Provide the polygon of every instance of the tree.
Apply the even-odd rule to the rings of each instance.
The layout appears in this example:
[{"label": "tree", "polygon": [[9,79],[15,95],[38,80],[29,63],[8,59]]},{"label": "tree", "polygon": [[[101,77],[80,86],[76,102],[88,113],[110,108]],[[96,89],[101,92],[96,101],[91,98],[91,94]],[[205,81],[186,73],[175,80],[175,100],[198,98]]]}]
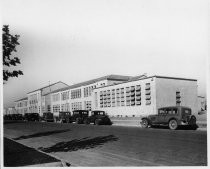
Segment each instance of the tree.
[{"label": "tree", "polygon": [[11,56],[12,52],[17,52],[16,47],[19,43],[18,40],[20,36],[18,35],[14,35],[14,36],[9,33],[9,25],[3,25],[2,32],[3,30],[2,38],[3,44],[3,67],[4,65],[3,72],[3,80],[6,81],[11,77],[18,77],[19,75],[23,75],[23,72],[20,70],[9,70],[9,67],[12,66],[17,66],[17,64],[20,64],[20,59],[17,57],[13,57]]}]

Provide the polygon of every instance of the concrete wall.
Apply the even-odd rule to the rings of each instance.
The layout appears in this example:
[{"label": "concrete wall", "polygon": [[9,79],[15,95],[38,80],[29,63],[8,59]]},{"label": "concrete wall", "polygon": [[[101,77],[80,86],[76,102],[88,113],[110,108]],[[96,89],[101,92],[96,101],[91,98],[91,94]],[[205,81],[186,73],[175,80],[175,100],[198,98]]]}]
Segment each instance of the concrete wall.
[{"label": "concrete wall", "polygon": [[183,80],[174,79],[160,78],[156,78],[156,96],[157,104],[156,102],[157,109],[161,107],[172,106],[176,106],[176,91],[180,91],[180,96],[181,96],[180,100],[181,100],[180,106],[186,106],[191,108],[193,114],[197,114],[198,110],[197,105],[198,105],[197,100],[197,81]]}]

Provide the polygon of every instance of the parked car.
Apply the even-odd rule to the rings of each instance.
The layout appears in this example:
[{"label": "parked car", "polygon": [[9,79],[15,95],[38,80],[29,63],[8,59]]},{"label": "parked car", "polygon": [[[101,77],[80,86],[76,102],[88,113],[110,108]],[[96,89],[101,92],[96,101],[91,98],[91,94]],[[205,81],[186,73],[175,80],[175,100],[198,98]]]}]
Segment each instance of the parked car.
[{"label": "parked car", "polygon": [[69,120],[70,124],[72,122],[77,122],[75,123],[80,124],[84,123],[85,119],[89,118],[88,117],[88,115],[89,111],[87,110],[74,110],[72,116],[70,118],[70,122]]},{"label": "parked car", "polygon": [[43,120],[47,122],[54,122],[54,118],[53,113],[47,112],[43,113],[42,121]]},{"label": "parked car", "polygon": [[12,120],[23,120],[23,115],[21,114],[12,114],[10,115],[11,119]]},{"label": "parked car", "polygon": [[107,117],[109,116],[105,114],[105,111],[95,110],[96,111],[91,111],[91,116],[84,120],[85,125],[86,124],[93,123],[96,125],[111,125],[112,123],[109,117]]},{"label": "parked car", "polygon": [[59,112],[59,115],[57,119],[55,120],[60,122],[63,123],[69,123],[70,121],[71,116],[71,112],[67,112],[69,111],[65,112]]},{"label": "parked car", "polygon": [[39,121],[40,119],[40,117],[38,113],[25,113],[24,118],[26,121]]},{"label": "parked car", "polygon": [[193,115],[192,114],[191,110],[189,107],[179,106],[170,106],[172,107],[167,107],[159,108],[158,110],[158,114],[156,115],[151,115],[142,118],[140,123],[143,128],[146,128],[150,126],[161,125],[167,125],[172,130],[174,130],[178,128],[178,126],[186,125],[191,127],[194,129],[196,129],[196,117]]}]

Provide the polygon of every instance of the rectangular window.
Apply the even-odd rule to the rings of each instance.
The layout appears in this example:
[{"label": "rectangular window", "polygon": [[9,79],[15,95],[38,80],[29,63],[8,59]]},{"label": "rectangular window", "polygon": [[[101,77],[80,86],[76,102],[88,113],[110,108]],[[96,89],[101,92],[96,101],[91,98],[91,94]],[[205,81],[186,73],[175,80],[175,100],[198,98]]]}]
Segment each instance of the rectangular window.
[{"label": "rectangular window", "polygon": [[103,102],[103,93],[104,92],[100,91],[100,107],[102,108],[104,103]]},{"label": "rectangular window", "polygon": [[104,103],[104,107],[107,107],[107,98],[106,91],[103,92]]},{"label": "rectangular window", "polygon": [[115,107],[115,89],[112,89],[112,107]]},{"label": "rectangular window", "polygon": [[151,90],[150,83],[146,83],[145,89],[145,93],[146,105],[150,105],[151,103]]},{"label": "rectangular window", "polygon": [[110,90],[107,90],[107,107],[111,107],[111,99]]},{"label": "rectangular window", "polygon": [[120,106],[120,89],[118,89],[120,88],[116,89],[116,96],[117,106]]},{"label": "rectangular window", "polygon": [[130,106],[130,87],[126,87],[126,106]]},{"label": "rectangular window", "polygon": [[124,89],[125,88],[121,88],[121,106],[124,106],[125,104]]},{"label": "rectangular window", "polygon": [[130,102],[131,106],[134,106],[135,104],[135,86],[131,86],[131,91],[130,98]]},{"label": "rectangular window", "polygon": [[181,96],[180,91],[176,91],[176,105],[179,106],[181,105]]}]

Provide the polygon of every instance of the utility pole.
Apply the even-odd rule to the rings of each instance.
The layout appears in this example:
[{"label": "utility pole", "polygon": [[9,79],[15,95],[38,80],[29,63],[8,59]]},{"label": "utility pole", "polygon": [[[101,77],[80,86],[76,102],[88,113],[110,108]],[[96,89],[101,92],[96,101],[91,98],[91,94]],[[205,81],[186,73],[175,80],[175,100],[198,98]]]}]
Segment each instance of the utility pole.
[{"label": "utility pole", "polygon": [[49,112],[48,106],[50,106],[50,113],[51,111],[51,100],[52,102],[51,97],[51,88],[50,81],[48,81],[49,85],[50,92],[49,95],[50,99],[49,97],[49,105],[47,105],[47,112]]}]

